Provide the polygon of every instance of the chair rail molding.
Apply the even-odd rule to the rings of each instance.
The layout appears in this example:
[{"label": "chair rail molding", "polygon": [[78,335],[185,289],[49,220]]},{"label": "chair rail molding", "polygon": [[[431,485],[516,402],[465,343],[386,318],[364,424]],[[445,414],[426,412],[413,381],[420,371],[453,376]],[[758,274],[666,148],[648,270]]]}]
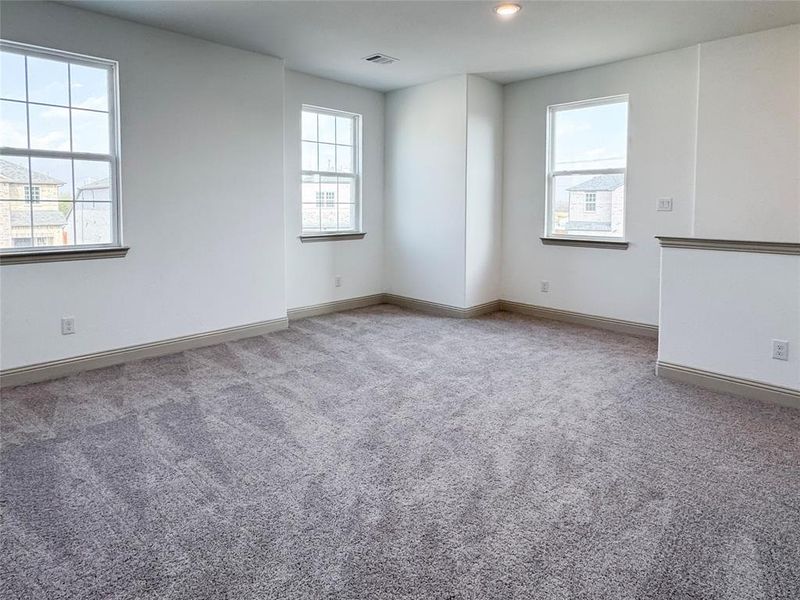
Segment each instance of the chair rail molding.
[{"label": "chair rail molding", "polygon": [[682,237],[656,236],[662,248],[695,249],[709,250],[776,254],[791,255],[800,255],[800,243],[763,241],[735,240],[714,239]]}]

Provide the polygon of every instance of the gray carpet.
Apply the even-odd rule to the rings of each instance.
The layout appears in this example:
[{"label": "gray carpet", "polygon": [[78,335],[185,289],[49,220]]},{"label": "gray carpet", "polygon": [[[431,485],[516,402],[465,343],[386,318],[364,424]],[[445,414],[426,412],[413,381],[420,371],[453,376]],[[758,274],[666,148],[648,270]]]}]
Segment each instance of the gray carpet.
[{"label": "gray carpet", "polygon": [[654,341],[502,313],[474,320],[435,318],[386,305],[299,321],[283,332],[8,390],[2,399],[2,544],[0,560],[2,598],[92,599],[315,598],[511,599],[800,598],[800,412],[708,392],[654,378]]}]

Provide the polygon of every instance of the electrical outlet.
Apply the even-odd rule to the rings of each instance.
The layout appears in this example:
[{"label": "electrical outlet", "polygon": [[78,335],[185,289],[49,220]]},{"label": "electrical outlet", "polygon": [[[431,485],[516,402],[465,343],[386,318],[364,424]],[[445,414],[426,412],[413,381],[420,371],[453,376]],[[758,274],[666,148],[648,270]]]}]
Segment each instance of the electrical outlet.
[{"label": "electrical outlet", "polygon": [[61,320],[61,331],[62,335],[70,335],[76,333],[75,322],[75,317],[63,317]]},{"label": "electrical outlet", "polygon": [[785,340],[772,339],[772,358],[778,360],[788,361],[789,346],[789,342]]},{"label": "electrical outlet", "polygon": [[546,293],[550,292],[550,282],[548,281],[543,280],[542,282],[541,280],[540,288],[541,292]]},{"label": "electrical outlet", "polygon": [[657,202],[657,211],[672,211],[673,205],[673,198],[659,198]]},{"label": "electrical outlet", "polygon": [[335,279],[335,287],[341,287],[342,281],[340,276],[336,276]]}]

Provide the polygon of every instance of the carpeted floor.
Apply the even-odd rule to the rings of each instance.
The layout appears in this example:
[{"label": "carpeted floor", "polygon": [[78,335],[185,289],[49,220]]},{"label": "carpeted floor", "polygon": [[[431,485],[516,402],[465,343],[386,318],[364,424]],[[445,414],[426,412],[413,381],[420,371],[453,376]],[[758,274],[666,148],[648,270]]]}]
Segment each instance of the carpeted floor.
[{"label": "carpeted floor", "polygon": [[511,599],[800,598],[800,412],[711,393],[654,377],[655,342],[649,340],[501,313],[473,320],[438,319],[386,305],[299,321],[282,332],[5,391],[2,400],[2,532],[0,597],[11,599],[295,599]]}]

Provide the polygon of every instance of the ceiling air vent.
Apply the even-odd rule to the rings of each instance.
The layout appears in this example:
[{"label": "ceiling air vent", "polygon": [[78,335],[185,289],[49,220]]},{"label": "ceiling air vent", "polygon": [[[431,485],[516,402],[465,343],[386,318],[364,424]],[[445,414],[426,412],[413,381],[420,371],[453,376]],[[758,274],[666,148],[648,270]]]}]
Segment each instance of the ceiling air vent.
[{"label": "ceiling air vent", "polygon": [[391,64],[398,61],[398,59],[382,54],[378,53],[365,57],[364,60],[376,64],[386,65],[387,64]]}]

